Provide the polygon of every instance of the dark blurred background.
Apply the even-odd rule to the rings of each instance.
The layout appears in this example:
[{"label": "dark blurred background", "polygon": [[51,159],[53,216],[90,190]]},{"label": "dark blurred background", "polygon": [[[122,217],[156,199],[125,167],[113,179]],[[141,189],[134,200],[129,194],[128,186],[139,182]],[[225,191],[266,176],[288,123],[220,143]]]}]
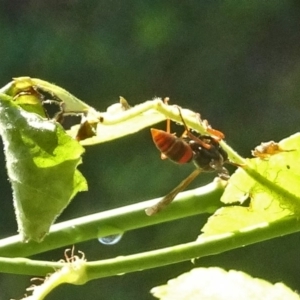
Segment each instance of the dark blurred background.
[{"label": "dark blurred background", "polygon": [[[215,127],[223,131],[229,144],[242,155],[250,157],[250,150],[263,141],[273,140],[277,141],[298,131],[300,107],[300,1],[263,1],[259,0],[245,1],[167,1],[145,0],[141,1],[17,0],[0,0],[0,83],[3,87],[11,78],[25,75],[43,79],[61,86],[99,110],[104,110],[122,95],[133,105],[157,96],[164,97],[169,96],[172,102],[199,112]],[[89,181],[89,192],[78,195],[57,221],[61,221],[165,195],[193,170],[193,165],[180,166],[161,160],[147,129],[137,134],[104,144],[87,148],[81,170]],[[299,274],[300,270],[299,256],[300,240],[299,233],[225,253],[200,259],[196,266],[217,266],[245,271],[256,277],[262,277],[272,282],[283,281],[293,289],[300,290]],[[193,265],[188,262],[161,268],[94,281],[82,286],[61,286],[46,299],[153,299],[149,292],[151,287],[162,284],[167,280],[191,269]],[[96,240],[80,244],[76,248],[84,251],[90,261],[145,251],[195,240],[207,216],[198,216],[126,233],[120,242],[112,246],[104,246]],[[17,233],[12,203],[11,189],[7,179],[3,154],[1,154],[0,180],[1,184],[0,239]],[[29,277],[0,274],[0,300],[21,297],[29,283]],[[34,257],[39,259],[58,260],[63,257],[63,248]],[[212,180],[212,176],[204,174],[190,187],[205,184]]]}]

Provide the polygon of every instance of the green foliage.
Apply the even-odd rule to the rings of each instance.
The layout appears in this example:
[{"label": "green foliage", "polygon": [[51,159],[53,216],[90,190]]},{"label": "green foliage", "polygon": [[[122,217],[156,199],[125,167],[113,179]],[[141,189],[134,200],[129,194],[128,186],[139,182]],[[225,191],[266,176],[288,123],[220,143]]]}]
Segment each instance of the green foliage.
[{"label": "green foliage", "polygon": [[247,162],[255,171],[263,177],[267,181],[261,182],[255,178],[255,173],[251,178],[243,168],[239,168],[231,177],[223,195],[221,201],[226,204],[242,203],[248,200],[250,206],[232,206],[220,208],[209,220],[203,229],[206,235],[216,234],[234,231],[253,226],[259,227],[295,213],[298,215],[300,207],[300,189],[299,185],[300,177],[300,152],[298,146],[300,142],[300,134],[298,133],[278,143],[279,151],[264,158],[257,158],[249,159]]},{"label": "green foliage", "polygon": [[[298,131],[299,118],[300,70],[299,42],[300,38],[299,1],[260,1],[155,1],[16,1],[2,0],[0,6],[0,30],[3,41],[0,48],[1,58],[1,83],[7,83],[12,76],[27,74],[59,84],[100,110],[117,101],[117,96],[122,95],[129,99],[132,105],[156,96],[170,96],[172,102],[199,112],[217,128],[224,132],[227,140],[242,156],[249,157],[251,149],[262,141],[273,139],[277,141]],[[192,169],[192,165],[176,166],[167,161],[161,162],[151,141],[149,129],[117,141],[88,148],[80,169],[88,178],[90,193],[79,193],[59,220],[75,218],[82,214],[88,215],[166,194]],[[299,278],[300,266],[298,262],[300,240],[297,233],[287,235],[286,231],[282,237],[216,255],[201,259],[200,263],[246,270],[262,278],[283,279],[295,289],[300,290]],[[90,260],[105,256],[112,257],[132,253],[153,247],[157,248],[195,239],[206,217],[202,215],[130,232],[119,244],[110,247],[99,244],[94,240],[80,244]],[[101,296],[106,299],[150,299],[151,295],[145,295],[145,290],[164,281],[160,277],[165,276],[170,278],[186,270],[187,262],[146,272],[137,272],[129,276],[109,278],[95,281],[74,291],[73,286],[66,286],[48,299],[72,298],[80,300],[101,290]],[[11,191],[2,154],[0,232],[3,239],[15,233],[16,227],[11,200]],[[0,274],[0,288],[3,299],[15,298],[23,293],[22,288],[27,281],[26,276]],[[199,175],[194,186],[206,184],[212,179],[212,174]],[[13,246],[13,250],[37,250],[33,244]],[[56,259],[57,250],[42,254],[45,260]],[[173,132],[182,133],[182,128],[173,126]],[[138,285],[139,289],[129,289],[133,281]],[[298,230],[289,223],[290,233]],[[63,234],[67,240],[71,239],[67,231]],[[17,252],[2,252],[3,256]],[[77,231],[72,231],[73,237],[78,236]],[[165,129],[165,123],[157,127]]]},{"label": "green foliage", "polygon": [[[14,102],[27,111],[34,112],[41,116],[46,117],[45,111],[43,108],[42,103],[46,100],[57,104],[61,106],[61,109],[64,115],[82,113],[86,114],[95,112],[91,107],[68,92],[64,89],[46,81],[40,79],[27,77],[17,77],[11,82],[1,89],[2,92],[12,97],[13,97]],[[44,97],[40,92],[48,93],[52,98],[54,100],[47,99],[43,99]]]},{"label": "green foliage", "polygon": [[232,270],[227,272],[220,268],[213,267],[209,268],[197,268],[190,271],[168,281],[166,285],[159,286],[152,289],[151,292],[155,297],[161,300],[171,300],[175,299],[196,300],[202,299],[205,300],[221,300],[225,299],[238,300],[260,300],[264,299],[281,300],[298,300],[300,299],[299,295],[294,292],[285,285],[281,283],[272,284],[262,279],[254,278],[243,272]]},{"label": "green foliage", "polygon": [[61,125],[51,120],[48,120],[35,113],[25,111],[13,102],[13,98],[5,95],[1,94],[0,103],[0,125],[6,158],[6,164],[9,178],[12,185],[14,204],[19,230],[22,240],[27,240],[32,239],[37,241],[41,241],[47,233],[51,225],[57,217],[70,201],[78,192],[87,190],[87,184],[84,178],[77,169],[77,165],[81,163],[81,156],[85,150],[77,142],[67,135]]},{"label": "green foliage", "polygon": [[[212,184],[182,194],[176,203],[151,219],[145,215],[145,209],[153,206],[154,200],[136,204],[99,215],[86,217],[81,220],[71,220],[65,227],[58,224],[58,229],[54,230],[52,241],[50,233],[41,249],[45,251],[49,247],[57,247],[72,243],[64,234],[73,235],[73,243],[110,234],[118,234],[132,229],[188,216],[198,213],[210,212],[221,204],[211,203],[209,197],[220,197],[220,190],[226,188],[221,200],[229,206],[219,208],[203,228],[203,233],[197,241],[170,247],[102,261],[88,262],[73,255],[64,262],[52,263],[3,258],[0,262],[2,269],[11,271],[10,265],[16,273],[42,275],[54,268],[59,270],[45,280],[45,284],[33,289],[37,294],[36,299],[41,299],[60,283],[82,284],[90,280],[169,264],[225,251],[287,233],[299,230],[299,189],[297,185],[299,181],[299,151],[297,147],[300,141],[300,134],[296,134],[271,147],[263,147],[255,152],[257,158],[244,160],[223,141],[219,144],[227,151],[231,161],[239,165],[238,169],[228,182],[217,179]],[[124,98],[119,104],[112,106],[104,113],[99,112],[59,87],[38,79],[21,76],[0,90],[0,122],[9,178],[12,184],[14,203],[19,230],[22,240],[42,241],[56,218],[78,192],[87,190],[87,183],[77,168],[84,150],[77,139],[83,124],[94,124],[95,134],[88,143],[93,144],[118,138],[132,133],[166,118],[182,123],[177,106],[168,106],[158,98],[130,108]],[[53,96],[53,101],[61,107],[61,117],[71,114],[78,114],[82,116],[81,124],[72,128],[76,139],[70,137],[57,120],[48,120],[40,90]],[[188,127],[202,134],[209,134],[211,127],[199,118],[198,114],[186,109],[182,109],[182,115]],[[156,290],[162,299],[172,298],[173,289],[163,287]],[[272,293],[263,281],[254,289],[254,295],[261,287],[268,294]],[[10,245],[12,254],[19,245],[18,240]],[[238,206],[231,205],[237,202],[243,203],[247,198],[250,205]],[[199,286],[190,297],[199,296]],[[243,275],[243,280],[248,284],[251,280]],[[195,280],[188,277],[189,284]],[[28,270],[19,267],[23,265],[27,266]],[[107,134],[102,137],[104,127]],[[5,253],[5,240],[2,244]],[[34,248],[34,244],[27,243]]]}]

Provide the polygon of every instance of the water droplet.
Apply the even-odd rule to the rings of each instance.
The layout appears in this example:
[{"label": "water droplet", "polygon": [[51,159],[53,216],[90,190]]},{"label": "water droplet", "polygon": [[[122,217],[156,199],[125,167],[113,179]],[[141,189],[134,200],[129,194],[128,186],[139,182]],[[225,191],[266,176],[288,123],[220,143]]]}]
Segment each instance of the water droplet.
[{"label": "water droplet", "polygon": [[99,238],[99,242],[105,245],[113,245],[119,242],[121,239],[123,235],[124,234],[118,234],[114,235],[111,235]]}]

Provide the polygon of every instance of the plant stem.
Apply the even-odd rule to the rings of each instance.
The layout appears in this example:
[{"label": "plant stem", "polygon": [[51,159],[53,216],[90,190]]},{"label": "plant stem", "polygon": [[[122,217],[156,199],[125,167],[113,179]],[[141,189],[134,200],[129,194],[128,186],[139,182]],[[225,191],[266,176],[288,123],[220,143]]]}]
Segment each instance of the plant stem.
[{"label": "plant stem", "polygon": [[175,201],[168,207],[157,215],[150,217],[146,215],[145,209],[153,205],[160,200],[160,198],[139,203],[75,219],[60,223],[52,226],[49,235],[40,243],[30,241],[27,243],[22,243],[19,236],[14,236],[0,240],[0,256],[15,257],[21,256],[24,257],[54,249],[74,244],[88,240],[111,235],[121,234],[127,231],[190,216],[203,213],[212,213],[223,204],[219,200],[224,190],[224,181],[216,180],[206,186],[180,193]]},{"label": "plant stem", "polygon": [[1,273],[21,274],[22,275],[44,276],[50,273],[52,273],[56,270],[61,269],[65,264],[61,262],[55,262],[41,261],[33,260],[25,258],[18,257],[16,258],[0,257],[0,269]]},{"label": "plant stem", "polygon": [[197,241],[152,251],[111,259],[104,260],[97,262],[91,262],[87,263],[87,275],[89,280],[143,270],[172,264],[188,260],[217,254],[237,248],[295,232],[300,230],[300,219],[294,216],[290,216],[271,223],[262,223],[250,229],[236,232],[223,234],[200,238]]},{"label": "plant stem", "polygon": [[[113,276],[131,272],[163,266],[205,256],[213,255],[248,245],[295,232],[300,230],[300,219],[294,216],[289,216],[270,223],[265,222],[257,225],[256,227],[246,228],[240,231],[201,238],[194,242],[142,253],[125,256],[93,262],[87,262],[85,266],[86,270],[87,281],[105,277]],[[18,274],[41,276],[60,268],[65,265],[62,263],[37,261],[21,258],[0,258],[0,270],[3,272]]]}]

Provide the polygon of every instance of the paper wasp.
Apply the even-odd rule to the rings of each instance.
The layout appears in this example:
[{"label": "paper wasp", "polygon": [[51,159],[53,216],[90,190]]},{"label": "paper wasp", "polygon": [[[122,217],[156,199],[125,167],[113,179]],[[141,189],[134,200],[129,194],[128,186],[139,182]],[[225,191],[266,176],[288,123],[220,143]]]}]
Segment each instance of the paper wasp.
[{"label": "paper wasp", "polygon": [[[146,214],[150,216],[155,214],[171,203],[178,193],[185,189],[201,172],[208,172],[217,171],[219,177],[226,180],[229,179],[229,174],[227,170],[223,165],[228,160],[228,156],[224,149],[220,146],[219,141],[224,138],[224,134],[217,130],[208,127],[207,131],[213,134],[211,135],[194,135],[188,128],[183,118],[180,107],[178,107],[179,114],[182,122],[185,128],[185,134],[181,137],[177,137],[169,132],[169,125],[167,131],[151,128],[151,132],[154,143],[163,156],[178,164],[193,162],[197,168],[186,178],[160,201],[153,206],[146,209]],[[199,122],[203,122],[200,118],[198,114]]]}]

